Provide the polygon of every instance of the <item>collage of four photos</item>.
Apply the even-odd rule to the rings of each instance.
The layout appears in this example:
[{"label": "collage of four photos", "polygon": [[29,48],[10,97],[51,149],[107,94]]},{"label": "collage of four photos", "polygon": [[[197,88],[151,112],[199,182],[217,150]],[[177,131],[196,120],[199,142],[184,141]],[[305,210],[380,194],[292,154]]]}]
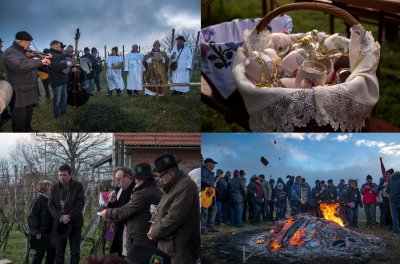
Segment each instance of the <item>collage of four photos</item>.
[{"label": "collage of four photos", "polygon": [[329,263],[400,263],[400,63],[400,2],[396,0],[204,0],[132,1],[48,1],[5,0],[0,5],[0,215],[0,264],[110,264]]}]

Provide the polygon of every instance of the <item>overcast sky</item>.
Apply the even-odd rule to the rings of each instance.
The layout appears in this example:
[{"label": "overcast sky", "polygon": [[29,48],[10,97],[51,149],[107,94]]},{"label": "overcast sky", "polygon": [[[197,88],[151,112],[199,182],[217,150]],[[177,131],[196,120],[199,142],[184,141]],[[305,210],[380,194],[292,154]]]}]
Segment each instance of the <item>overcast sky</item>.
[{"label": "overcast sky", "polygon": [[40,50],[47,47],[52,40],[59,40],[66,44],[74,44],[74,34],[79,26],[81,33],[81,38],[79,42],[79,49],[96,46],[103,57],[104,45],[107,45],[107,52],[115,45],[122,51],[122,45],[125,44],[125,52],[130,51],[132,43],[136,43],[144,47],[152,46],[153,42],[158,39],[162,39],[165,35],[170,34],[173,27],[177,31],[188,29],[200,30],[200,0],[168,0],[164,1],[152,0],[139,1],[135,0],[118,0],[114,1],[100,0],[71,0],[67,1],[43,0],[34,1],[22,0],[0,0],[0,37],[5,41],[3,50],[12,44],[15,37],[15,33],[22,30],[27,31],[33,36],[33,41]]},{"label": "overcast sky", "polygon": [[[400,134],[392,133],[383,134],[375,133],[329,134],[278,133],[262,134],[248,133],[244,134],[202,133],[202,152],[203,158],[212,157],[217,163],[215,170],[219,168],[225,170],[244,169],[248,179],[254,174],[265,174],[268,179],[271,174],[276,181],[279,176],[283,178],[286,183],[286,175],[300,175],[305,177],[312,187],[316,179],[333,179],[335,186],[342,177],[347,181],[350,177],[358,179],[363,183],[367,174],[373,175],[374,182],[378,182],[381,175],[379,157],[382,157],[386,170],[392,168],[396,171],[400,171]],[[266,168],[260,161],[261,156],[267,158],[270,163]]]}]

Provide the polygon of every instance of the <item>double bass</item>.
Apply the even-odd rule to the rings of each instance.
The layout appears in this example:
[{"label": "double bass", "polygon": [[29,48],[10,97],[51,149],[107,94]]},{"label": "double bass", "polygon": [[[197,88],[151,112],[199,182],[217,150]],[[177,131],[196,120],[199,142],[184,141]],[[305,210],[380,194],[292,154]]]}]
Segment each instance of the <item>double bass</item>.
[{"label": "double bass", "polygon": [[[84,70],[77,64],[76,63],[72,66],[68,75],[67,99],[67,105],[78,107],[83,105],[89,100],[90,96],[84,88],[85,74]],[[75,51],[76,61],[80,61],[79,60],[78,42],[80,37],[80,32],[78,27],[75,36]]]}]

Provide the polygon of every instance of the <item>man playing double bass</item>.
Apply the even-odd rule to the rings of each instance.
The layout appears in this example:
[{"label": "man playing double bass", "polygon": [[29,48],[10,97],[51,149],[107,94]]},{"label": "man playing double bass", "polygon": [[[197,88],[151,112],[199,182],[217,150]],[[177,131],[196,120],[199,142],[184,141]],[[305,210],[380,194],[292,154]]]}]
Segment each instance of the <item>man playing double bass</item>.
[{"label": "man playing double bass", "polygon": [[31,35],[28,32],[22,31],[16,34],[15,40],[11,46],[5,50],[3,59],[5,72],[6,81],[10,83],[14,92],[13,98],[10,104],[12,112],[12,126],[14,132],[32,132],[31,122],[33,113],[33,107],[38,104],[38,83],[36,70],[43,65],[50,65],[50,55],[40,59],[33,59],[26,54],[33,39]]}]

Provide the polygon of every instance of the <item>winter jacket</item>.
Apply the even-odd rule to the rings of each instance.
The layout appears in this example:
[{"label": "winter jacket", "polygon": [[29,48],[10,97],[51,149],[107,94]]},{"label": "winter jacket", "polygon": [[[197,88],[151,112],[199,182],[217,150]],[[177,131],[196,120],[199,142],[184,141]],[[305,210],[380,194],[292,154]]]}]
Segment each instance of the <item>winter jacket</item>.
[{"label": "winter jacket", "polygon": [[[115,235],[110,248],[110,252],[113,253],[117,253],[122,256],[123,244],[123,232],[126,221],[120,221],[115,223]],[[108,208],[119,208],[123,206],[128,203],[131,197],[132,192],[135,185],[135,184],[134,180],[127,189],[122,190],[119,199],[115,202],[106,204]],[[115,190],[115,194],[117,195],[120,190],[119,186]]]},{"label": "winter jacket", "polygon": [[368,183],[366,183],[362,185],[361,189],[361,193],[363,196],[363,203],[366,205],[371,205],[376,204],[376,198],[378,194],[378,188],[377,184],[373,183],[369,184],[372,187],[370,189],[366,189],[366,187],[368,184]]},{"label": "winter jacket", "polygon": [[264,181],[261,182],[261,184],[264,190],[263,189],[265,196],[265,200],[269,201],[273,197],[272,195],[272,191],[271,186],[269,182],[264,180]]},{"label": "winter jacket", "polygon": [[386,191],[389,195],[389,199],[392,200],[396,200],[400,199],[400,174],[399,172],[395,172],[397,173],[394,173],[389,181],[387,186]]},{"label": "winter jacket", "polygon": [[35,59],[30,59],[25,56],[23,47],[19,46],[15,41],[10,47],[5,50],[3,59],[6,77],[6,81],[10,83],[13,89],[15,97],[15,102],[13,107],[18,108],[24,107],[38,103],[38,82],[37,69],[42,65],[41,60]]},{"label": "winter jacket", "polygon": [[[59,182],[54,185],[52,189],[52,194],[49,200],[49,209],[54,219],[55,225],[58,224],[62,215],[70,215],[71,220],[70,222],[73,228],[79,228],[83,226],[83,216],[82,211],[85,204],[85,200],[83,187],[81,183],[72,179],[65,187]],[[62,197],[66,202],[64,209],[64,213],[61,212],[62,209],[60,203]]]},{"label": "winter jacket", "polygon": [[129,202],[123,206],[119,208],[110,209],[107,214],[107,218],[119,222],[127,222],[127,228],[128,237],[127,242],[127,250],[136,244],[138,245],[157,246],[157,242],[148,238],[147,235],[151,225],[150,221],[151,217],[150,208],[151,204],[158,205],[163,194],[163,192],[157,187],[154,179],[147,180],[141,185],[134,188],[131,195]]},{"label": "winter jacket", "polygon": [[331,187],[328,186],[327,190],[329,198],[329,201],[332,202],[336,202],[337,200],[337,191],[336,187],[332,185]]},{"label": "winter jacket", "polygon": [[275,194],[274,199],[276,199],[275,206],[281,208],[286,208],[287,204],[287,195],[285,189],[280,190],[277,188],[275,188]]},{"label": "winter jacket", "polygon": [[238,176],[234,176],[230,181],[228,184],[228,194],[229,202],[232,203],[241,203],[246,197],[246,190],[245,186],[243,182]]},{"label": "winter jacket", "polygon": [[263,189],[262,185],[259,183],[254,182],[250,182],[248,185],[247,190],[247,194],[248,202],[251,203],[262,203],[264,200],[265,195]]},{"label": "winter jacket", "polygon": [[205,187],[213,187],[214,183],[214,174],[206,165],[202,165],[201,168],[201,188],[203,191]]},{"label": "winter jacket", "polygon": [[337,197],[339,198],[337,198],[339,202],[343,202],[345,200],[346,190],[347,190],[346,185],[341,185],[340,183],[337,187]]},{"label": "winter jacket", "polygon": [[200,203],[196,183],[189,177],[183,174],[179,174],[167,184],[163,188],[165,193],[161,199],[155,219],[155,223],[152,226],[152,235],[154,240],[158,241],[158,248],[173,258],[171,264],[193,263],[200,255]]},{"label": "winter jacket", "polygon": [[40,192],[37,197],[32,201],[32,205],[28,217],[29,232],[31,235],[35,235],[39,233],[42,234],[51,234],[53,225],[53,218],[49,210],[48,203],[48,198]]},{"label": "winter jacket", "polygon": [[223,202],[227,201],[228,195],[228,185],[224,178],[222,176],[218,182],[216,188],[216,200],[219,201]]},{"label": "winter jacket", "polygon": [[65,55],[58,51],[53,49],[50,49],[50,53],[54,56],[51,60],[51,65],[49,68],[49,78],[50,84],[53,88],[62,85],[66,84],[68,80],[68,75],[63,72],[63,70],[67,68],[68,66],[65,60]]},{"label": "winter jacket", "polygon": [[359,191],[358,188],[353,188],[349,186],[348,185],[346,192],[345,199],[345,203],[347,204],[352,202],[355,204],[355,208],[358,208],[358,206],[363,207],[363,205],[361,201],[361,196]]}]

